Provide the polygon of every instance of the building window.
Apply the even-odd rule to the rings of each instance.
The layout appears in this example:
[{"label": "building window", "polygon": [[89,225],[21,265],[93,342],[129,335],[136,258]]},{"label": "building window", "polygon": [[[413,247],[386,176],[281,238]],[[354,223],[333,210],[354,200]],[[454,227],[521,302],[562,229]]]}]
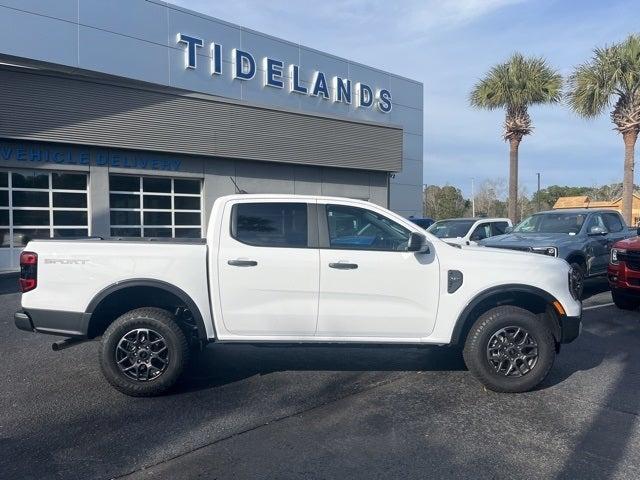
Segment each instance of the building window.
[{"label": "building window", "polygon": [[33,170],[13,170],[9,171],[0,171],[0,249],[22,249],[31,239],[48,238],[62,238],[85,237],[89,235],[89,218],[87,188],[87,174],[72,172],[52,172]]},{"label": "building window", "polygon": [[200,179],[184,179],[160,177],[144,177],[111,174],[109,178],[110,188],[110,215],[111,235],[118,237],[153,237],[198,238],[202,237],[202,185]]}]

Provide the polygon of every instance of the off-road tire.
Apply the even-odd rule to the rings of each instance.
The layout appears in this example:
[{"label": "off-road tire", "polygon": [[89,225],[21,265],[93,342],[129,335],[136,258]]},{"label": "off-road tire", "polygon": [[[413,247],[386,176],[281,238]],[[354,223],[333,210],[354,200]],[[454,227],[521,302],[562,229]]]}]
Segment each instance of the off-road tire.
[{"label": "off-road tire", "polygon": [[[125,313],[112,323],[103,334],[99,353],[101,370],[107,381],[117,390],[127,395],[136,397],[155,396],[164,393],[175,384],[188,362],[190,351],[187,340],[182,330],[176,322],[173,314],[163,309],[152,307],[143,307]],[[136,329],[149,329],[155,331],[163,337],[168,351],[168,364],[163,372],[156,378],[144,381],[132,379],[122,372],[116,361],[116,349],[121,339],[129,332]]]},{"label": "off-road tire", "polygon": [[[531,312],[515,306],[500,306],[486,312],[478,318],[469,331],[463,351],[463,358],[468,369],[485,387],[496,392],[518,393],[531,390],[541,383],[546,377],[553,365],[556,353],[556,347],[553,335],[549,328],[542,322],[540,318]],[[487,348],[492,336],[503,329],[509,327],[519,327],[527,331],[538,345],[538,355],[535,365],[526,373],[521,376],[507,376],[496,371],[488,359]]]},{"label": "off-road tire", "polygon": [[584,285],[586,277],[586,271],[583,265],[574,261],[571,266],[574,270],[580,277],[580,287],[577,293],[578,300],[582,300],[584,295]]},{"label": "off-road tire", "polygon": [[640,306],[640,297],[629,295],[614,288],[611,290],[612,298],[614,303],[619,309],[626,310],[637,310]]}]

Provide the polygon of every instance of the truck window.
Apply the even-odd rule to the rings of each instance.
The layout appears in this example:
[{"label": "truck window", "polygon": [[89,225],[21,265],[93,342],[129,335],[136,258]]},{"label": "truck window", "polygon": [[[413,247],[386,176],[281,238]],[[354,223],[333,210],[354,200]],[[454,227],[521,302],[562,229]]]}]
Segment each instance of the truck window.
[{"label": "truck window", "polygon": [[493,222],[492,225],[492,235],[500,235],[505,234],[508,223],[503,221],[501,222]]},{"label": "truck window", "polygon": [[606,227],[609,232],[618,232],[623,231],[624,227],[618,215],[613,213],[603,213],[603,219]]},{"label": "truck window", "polygon": [[597,213],[591,216],[586,226],[586,232],[589,233],[591,232],[593,228],[597,227],[602,229],[606,228],[603,220],[601,215]]},{"label": "truck window", "polygon": [[479,241],[487,238],[491,236],[490,223],[483,223],[478,225],[470,236],[470,240],[475,241]]},{"label": "truck window", "polygon": [[338,205],[327,205],[326,209],[329,233],[330,247],[334,249],[346,249],[392,251],[402,251],[406,250],[411,231],[382,215],[367,209],[355,207]]},{"label": "truck window", "polygon": [[232,237],[239,241],[251,245],[269,247],[284,247],[303,248],[308,246],[307,216],[307,203],[262,202],[261,203],[240,203],[233,206],[232,221]]}]

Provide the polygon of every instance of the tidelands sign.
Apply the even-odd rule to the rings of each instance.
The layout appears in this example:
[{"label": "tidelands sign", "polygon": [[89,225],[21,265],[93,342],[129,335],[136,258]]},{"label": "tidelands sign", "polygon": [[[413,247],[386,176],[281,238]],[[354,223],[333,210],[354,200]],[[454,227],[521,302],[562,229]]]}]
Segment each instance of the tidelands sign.
[{"label": "tidelands sign", "polygon": [[[291,93],[318,97],[338,103],[353,104],[358,108],[375,108],[383,113],[389,113],[392,109],[392,97],[389,90],[382,88],[373,89],[370,85],[360,82],[352,83],[351,79],[335,76],[328,80],[324,72],[320,71],[315,71],[310,79],[301,79],[300,66],[295,64],[285,65],[282,61],[268,57],[262,57],[263,86],[287,90]],[[234,48],[229,52],[233,78],[242,81],[250,81],[256,76],[257,70],[256,58],[249,52]],[[197,50],[204,47],[204,39],[179,33],[177,37],[177,43],[185,45],[185,69],[197,69]],[[214,77],[222,74],[223,62],[223,46],[213,42],[209,44],[210,54],[210,74]],[[333,95],[330,91],[329,82],[333,82]],[[304,80],[308,80],[308,86],[304,86]],[[287,76],[284,71],[289,71]]]}]

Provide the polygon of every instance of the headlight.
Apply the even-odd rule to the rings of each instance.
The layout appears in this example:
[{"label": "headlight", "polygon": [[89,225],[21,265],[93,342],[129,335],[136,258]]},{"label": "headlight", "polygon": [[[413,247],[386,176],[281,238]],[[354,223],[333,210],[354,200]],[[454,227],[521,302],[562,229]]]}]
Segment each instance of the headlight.
[{"label": "headlight", "polygon": [[626,251],[625,249],[613,248],[611,249],[610,258],[610,263],[615,265],[619,264],[620,258]]},{"label": "headlight", "polygon": [[542,254],[554,257],[557,257],[557,247],[532,247],[531,250],[534,253]]}]

